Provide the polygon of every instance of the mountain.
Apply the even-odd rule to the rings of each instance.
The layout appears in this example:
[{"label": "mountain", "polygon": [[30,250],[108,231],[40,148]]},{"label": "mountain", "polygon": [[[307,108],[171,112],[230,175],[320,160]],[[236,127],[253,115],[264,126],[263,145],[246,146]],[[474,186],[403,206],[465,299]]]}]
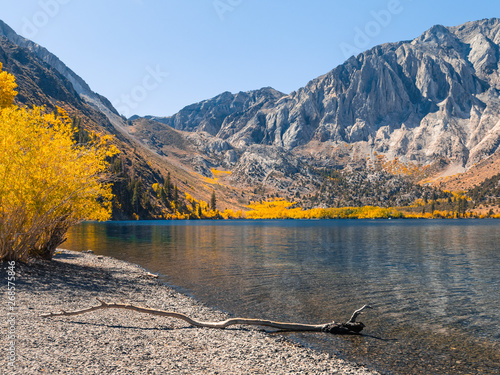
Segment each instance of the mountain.
[{"label": "mountain", "polygon": [[429,194],[439,196],[439,189],[467,190],[499,174],[500,138],[500,20],[493,18],[453,27],[435,26],[414,40],[380,45],[351,58],[344,63],[288,95],[269,87],[235,94],[225,92],[211,99],[190,105],[171,117],[134,116],[128,120],[119,115],[107,99],[96,93],[75,73],[46,49],[20,36],[0,21],[0,59],[8,71],[15,74],[20,87],[19,102],[23,104],[44,104],[50,108],[61,104],[87,128],[116,135],[122,155],[113,168],[119,175],[116,192],[120,200],[116,217],[155,218],[177,210],[190,215],[192,210],[186,197],[173,202],[159,193],[158,186],[165,186],[167,178],[181,195],[209,201],[212,191],[216,191],[219,208],[242,208],[250,202],[277,196],[295,200],[305,207],[359,205],[404,205]]},{"label": "mountain", "polygon": [[[151,188],[155,184],[163,185],[169,175],[173,190],[177,190],[181,193],[188,189],[187,184],[191,177],[184,169],[174,165],[144,145],[129,133],[129,122],[118,114],[107,99],[92,91],[85,82],[54,55],[44,48],[18,35],[7,25],[0,20],[0,59],[5,70],[15,75],[19,93],[15,99],[18,105],[44,105],[49,112],[55,110],[56,106],[63,107],[74,120],[80,131],[79,135],[84,139],[85,131],[92,131],[114,135],[116,144],[122,153],[111,161],[113,170],[114,192],[117,198],[113,208],[113,219],[143,218],[144,219],[165,217],[166,214],[189,213],[187,207],[179,201],[177,208],[173,209],[171,203],[173,197],[159,198],[157,193]],[[207,192],[200,196],[208,200],[211,192]]]},{"label": "mountain", "polygon": [[189,106],[177,114],[161,121],[177,129],[193,131],[203,130],[238,147],[254,144],[264,144],[282,147],[289,150],[330,141],[333,145],[345,143],[356,144],[357,148],[381,152],[391,157],[402,157],[408,160],[427,164],[442,156],[462,167],[467,168],[495,151],[500,144],[499,99],[500,84],[499,65],[500,20],[492,19],[469,23],[456,27],[435,26],[413,41],[386,44],[376,47],[350,59],[330,72],[309,82],[306,86],[287,96],[275,95],[257,106],[250,102],[250,107],[228,105],[233,98],[227,93],[208,101]]},{"label": "mountain", "polygon": [[203,101],[186,107],[172,117],[145,117],[163,123],[179,130],[192,131],[204,131],[214,136],[221,138],[228,138],[224,136],[224,128],[236,118],[241,116],[247,119],[252,118],[257,112],[268,108],[272,108],[275,104],[284,94],[269,87],[263,89],[247,92],[240,92],[236,94],[225,92],[217,96],[212,99]]},{"label": "mountain", "polygon": [[[239,94],[224,93],[212,99],[188,106],[174,116],[163,118],[148,118],[167,125],[174,129],[205,135],[202,148],[212,144],[225,145],[221,148],[214,147],[207,154],[216,166],[233,172],[230,183],[251,186],[259,185],[287,193],[297,193],[298,189],[287,179],[297,174],[310,181],[315,179],[301,165],[315,168],[356,169],[377,161],[381,156],[387,160],[403,164],[409,169],[420,168],[427,173],[418,175],[430,181],[468,171],[499,151],[500,142],[500,19],[493,18],[468,23],[454,27],[435,26],[413,40],[380,45],[351,58],[328,73],[311,81],[307,85],[288,95],[284,95],[270,88]],[[270,183],[270,176],[282,174],[276,178]],[[310,187],[303,191],[313,193],[315,189]]]}]

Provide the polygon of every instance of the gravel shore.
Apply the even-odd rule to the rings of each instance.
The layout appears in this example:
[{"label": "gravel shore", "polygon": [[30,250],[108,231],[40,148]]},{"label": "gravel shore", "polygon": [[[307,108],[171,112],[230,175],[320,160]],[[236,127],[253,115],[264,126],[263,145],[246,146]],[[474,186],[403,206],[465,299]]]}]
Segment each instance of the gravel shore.
[{"label": "gravel shore", "polygon": [[[7,323],[8,304],[7,293],[7,263],[0,264],[3,295],[1,308],[3,349],[0,359],[0,372],[7,374],[318,374],[376,374],[374,372],[323,353],[319,353],[300,346],[278,335],[270,335],[261,329],[236,326],[223,330],[195,328],[183,321],[124,310],[107,309],[76,316],[41,318],[40,314],[65,310],[70,311],[97,305],[96,297],[108,302],[130,303],[151,308],[180,312],[197,319],[214,321],[225,320],[228,316],[166,286],[139,266],[111,258],[92,254],[61,250],[51,262],[33,260],[29,265],[16,263],[15,324]],[[8,365],[7,348],[9,344],[6,337],[9,328],[15,328],[15,347],[17,359],[14,367]]]}]

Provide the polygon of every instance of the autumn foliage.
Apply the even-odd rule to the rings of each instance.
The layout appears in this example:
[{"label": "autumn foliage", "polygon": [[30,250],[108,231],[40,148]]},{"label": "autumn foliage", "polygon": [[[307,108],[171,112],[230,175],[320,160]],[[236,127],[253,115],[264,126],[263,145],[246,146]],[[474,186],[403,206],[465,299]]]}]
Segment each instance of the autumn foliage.
[{"label": "autumn foliage", "polygon": [[287,201],[283,199],[274,199],[276,200],[261,202],[253,202],[247,207],[251,210],[246,212],[246,218],[251,219],[361,219],[402,218],[403,214],[395,209],[391,208],[385,208],[374,206],[353,207],[331,208],[314,208],[306,210],[295,206],[295,203]]},{"label": "autumn foliage", "polygon": [[110,142],[110,137],[90,133],[90,141],[85,144],[77,144],[75,140],[75,131],[72,122],[62,109],[58,108],[57,114],[49,113],[42,107],[24,108],[13,105],[16,85],[13,76],[3,71],[0,74],[0,260],[18,260],[25,261],[30,255],[50,259],[58,246],[64,241],[66,233],[69,227],[83,220],[105,220],[110,217],[112,196],[110,184],[105,181],[108,164],[107,159],[119,151]]}]

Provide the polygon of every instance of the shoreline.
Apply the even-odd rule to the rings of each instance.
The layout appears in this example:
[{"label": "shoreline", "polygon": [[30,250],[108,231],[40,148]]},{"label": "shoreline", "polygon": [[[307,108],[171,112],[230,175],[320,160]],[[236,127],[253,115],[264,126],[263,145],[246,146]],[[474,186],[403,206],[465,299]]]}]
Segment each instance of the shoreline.
[{"label": "shoreline", "polygon": [[[133,219],[127,219],[119,220],[112,219],[102,222],[106,223],[113,222],[119,223],[122,222],[132,222],[136,223],[147,222],[238,222],[247,221],[251,222],[272,221],[384,221],[395,220],[399,221],[410,220],[415,220],[420,221],[425,220],[432,221],[430,220],[443,221],[462,221],[471,220],[476,221],[495,220],[500,220],[500,215],[493,217],[467,217],[463,218],[437,217],[393,217],[383,218],[379,217],[375,218],[259,218],[255,219],[247,218],[212,219],[141,219],[137,220]],[[80,223],[91,222],[98,222],[96,221],[84,221]]]},{"label": "shoreline", "polygon": [[[16,263],[16,338],[14,342],[16,360],[14,368],[8,366],[7,355],[0,357],[0,366],[11,374],[68,373],[91,374],[139,374],[143,373],[154,374],[292,374],[296,373],[355,374],[378,374],[376,372],[338,358],[303,347],[279,335],[270,335],[261,327],[236,326],[222,330],[193,327],[183,321],[122,310],[101,310],[77,316],[41,318],[40,314],[62,310],[71,311],[97,305],[96,297],[108,302],[127,303],[157,309],[180,312],[196,319],[218,321],[227,319],[229,315],[211,308],[165,284],[140,266],[110,257],[60,249],[52,262],[33,260],[26,264]],[[0,269],[1,279],[7,280],[8,263],[2,263]],[[2,306],[2,316],[7,314],[7,301]]]}]

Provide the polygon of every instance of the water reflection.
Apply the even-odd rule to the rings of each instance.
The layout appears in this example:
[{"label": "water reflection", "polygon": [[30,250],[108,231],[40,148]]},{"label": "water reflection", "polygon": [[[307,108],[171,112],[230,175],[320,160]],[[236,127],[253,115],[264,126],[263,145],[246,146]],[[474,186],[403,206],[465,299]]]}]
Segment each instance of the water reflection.
[{"label": "water reflection", "polygon": [[324,323],[334,319],[347,319],[354,310],[368,302],[377,308],[363,317],[369,337],[340,338],[314,334],[292,335],[297,339],[314,347],[331,352],[395,373],[427,373],[431,374],[494,373],[500,366],[499,354],[500,330],[499,323],[500,252],[497,244],[500,228],[495,221],[299,221],[237,222],[159,222],[84,224],[71,231],[66,247],[76,250],[91,248],[99,253],[131,261],[164,275],[166,280],[209,304],[226,310],[236,315],[311,323]]}]

